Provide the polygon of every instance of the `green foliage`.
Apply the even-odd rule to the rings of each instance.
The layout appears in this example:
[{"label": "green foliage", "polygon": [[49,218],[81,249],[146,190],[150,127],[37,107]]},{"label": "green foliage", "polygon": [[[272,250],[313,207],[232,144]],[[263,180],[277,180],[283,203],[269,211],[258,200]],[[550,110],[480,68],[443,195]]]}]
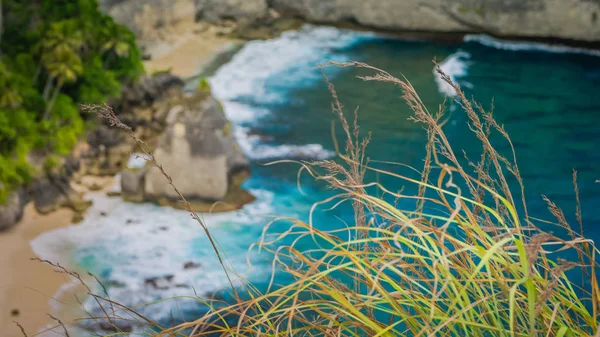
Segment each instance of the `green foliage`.
[{"label": "green foliage", "polygon": [[5,195],[14,187],[31,179],[32,170],[25,157],[32,149],[44,153],[67,155],[85,129],[86,121],[78,109],[77,103],[103,103],[109,98],[119,96],[122,82],[133,81],[144,72],[140,51],[136,45],[133,33],[99,10],[97,0],[3,0],[4,32],[0,47],[0,182],[2,189],[0,196]]},{"label": "green foliage", "polygon": [[197,87],[196,88],[197,92],[201,94],[205,94],[209,95],[211,93],[211,89],[210,84],[206,78],[204,77],[202,77],[198,83]]},{"label": "green foliage", "polygon": [[60,157],[56,155],[50,155],[45,158],[43,166],[44,171],[48,173],[50,172],[56,167],[60,164]]}]

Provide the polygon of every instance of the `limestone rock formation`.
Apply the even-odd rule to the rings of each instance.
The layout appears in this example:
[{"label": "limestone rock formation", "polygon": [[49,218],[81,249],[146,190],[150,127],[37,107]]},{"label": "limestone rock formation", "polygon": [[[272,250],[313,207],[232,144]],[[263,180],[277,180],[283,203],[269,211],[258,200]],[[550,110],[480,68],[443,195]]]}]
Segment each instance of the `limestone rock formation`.
[{"label": "limestone rock formation", "polygon": [[[171,177],[174,184],[179,190],[192,204],[197,211],[225,211],[239,208],[244,204],[253,200],[253,197],[241,189],[240,185],[249,173],[249,162],[240,150],[232,133],[232,126],[225,116],[220,103],[210,95],[197,93],[183,98],[180,103],[171,108],[166,119],[166,128],[154,153],[157,160]],[[124,199],[132,201],[152,201],[162,205],[180,206],[179,197],[160,170],[148,164],[143,169],[128,169],[122,173],[122,192]],[[222,203],[213,204],[218,201]]]},{"label": "limestone rock formation", "polygon": [[261,18],[267,13],[268,7],[267,0],[229,0],[225,1],[219,0],[197,0],[196,3],[197,17],[206,20],[211,21],[218,20],[222,18],[227,18],[253,20]]},{"label": "limestone rock formation", "polygon": [[131,27],[142,40],[149,34],[160,34],[174,23],[184,20],[190,21],[197,19],[212,21],[220,19],[232,19],[238,21],[259,21],[275,13],[289,17],[300,17],[310,21],[330,23],[350,22],[373,28],[397,31],[451,32],[464,33],[475,32],[506,36],[570,39],[584,41],[600,41],[600,0],[453,0],[245,0],[100,0],[102,7],[118,21]]},{"label": "limestone rock formation", "polygon": [[383,29],[409,31],[460,32],[481,32],[499,35],[510,36],[558,38],[591,41],[600,41],[600,24],[597,19],[600,14],[600,2],[587,0],[489,0],[485,1],[471,0],[409,0],[403,1],[383,0],[272,0],[273,8],[289,15],[298,15],[310,20],[325,22],[351,21],[363,25]]},{"label": "limestone rock formation", "polygon": [[[144,141],[151,142],[161,134],[165,127],[165,119],[170,108],[183,94],[184,81],[167,73],[161,73],[142,78],[138,83],[124,87],[120,99],[110,104],[123,122],[133,128],[138,136]],[[135,146],[134,142],[123,134],[120,130],[105,124],[102,124],[88,132],[87,143],[79,147],[78,155],[81,159],[81,174],[102,175],[112,176],[124,169]]]}]

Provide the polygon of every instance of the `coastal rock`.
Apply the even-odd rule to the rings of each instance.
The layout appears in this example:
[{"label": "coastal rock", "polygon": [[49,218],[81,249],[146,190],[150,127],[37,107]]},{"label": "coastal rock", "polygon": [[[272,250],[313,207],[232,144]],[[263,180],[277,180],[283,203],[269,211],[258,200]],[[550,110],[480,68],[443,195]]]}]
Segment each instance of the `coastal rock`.
[{"label": "coastal rock", "polygon": [[[195,19],[210,21],[221,19],[249,22],[262,21],[274,17],[296,17],[315,22],[338,24],[343,23],[351,23],[374,28],[393,31],[410,31],[448,33],[486,33],[500,36],[532,38],[554,38],[584,41],[600,41],[600,2],[595,0],[490,0],[486,1],[466,0],[449,1],[445,0],[259,0],[181,0],[174,1],[164,0],[100,0],[101,6],[119,22],[126,24],[135,31],[140,39],[145,39],[147,34],[155,38],[169,29],[172,24],[185,20],[192,21],[192,11]],[[187,13],[180,8],[189,9]],[[150,31],[155,35],[143,32]]]},{"label": "coastal rock", "polygon": [[223,18],[242,19],[252,21],[262,18],[267,14],[268,7],[267,0],[197,0],[196,5],[197,17],[209,21],[216,21]]},{"label": "coastal rock", "polygon": [[[133,331],[136,325],[131,320],[127,320],[122,318],[116,318],[114,317],[109,319],[105,318],[100,318],[93,320],[91,324],[90,323],[84,324],[80,324],[83,328],[96,334],[100,332],[103,333],[129,333]],[[101,312],[97,317],[102,317],[105,315]]]},{"label": "coastal rock", "polygon": [[119,103],[119,107],[115,109],[123,110],[132,107],[149,107],[155,102],[164,98],[171,96],[175,93],[180,92],[184,85],[184,81],[177,77],[167,72],[163,72],[149,76],[145,76],[133,85],[129,85],[124,87]]},{"label": "coastal rock", "polygon": [[[160,73],[144,77],[135,84],[125,86],[122,91],[121,98],[115,102],[110,102],[113,109],[123,122],[134,129],[135,133],[141,139],[151,143],[164,131],[166,115],[171,106],[183,92],[184,81],[167,73]],[[87,133],[87,142],[79,152],[82,166],[81,173],[102,176],[113,176],[125,168],[130,156],[136,145],[134,141],[124,135],[122,131],[105,124],[101,124]]]},{"label": "coastal rock", "polygon": [[[240,179],[233,179],[239,172],[248,171],[249,165],[248,160],[241,152],[231,131],[232,127],[225,117],[221,104],[210,95],[197,94],[184,98],[181,104],[172,108],[167,117],[167,127],[155,152],[156,159],[171,176],[173,183],[192,204],[196,210],[209,210],[214,202],[221,201],[230,205],[223,210],[235,209],[253,199],[239,188]],[[160,170],[151,166],[146,172],[144,186],[144,198],[161,204],[179,207],[179,196],[173,189]]]},{"label": "coastal rock", "polygon": [[99,5],[102,10],[113,17],[118,22],[125,25],[133,31],[139,39],[146,40],[161,40],[174,32],[170,31],[179,24],[185,23],[194,22],[197,10],[196,0],[100,0]]},{"label": "coastal rock", "polygon": [[27,201],[27,196],[23,188],[13,192],[7,197],[6,203],[0,206],[0,232],[8,230],[14,226],[20,220],[23,215],[25,205]]},{"label": "coastal rock", "polygon": [[146,171],[145,169],[127,169],[121,172],[121,194],[124,200],[132,202],[144,202],[144,187],[145,179],[144,179]]},{"label": "coastal rock", "polygon": [[[243,205],[254,200],[252,196],[241,188],[241,184],[249,175],[249,162],[240,149],[232,132],[233,126],[226,118],[221,105],[210,93],[210,87],[201,85],[193,94],[184,94],[181,88],[172,94],[152,103],[153,111],[151,118],[162,126],[156,133],[162,136],[146,135],[139,130],[147,128],[141,122],[132,128],[143,140],[146,136],[157,141],[150,140],[157,162],[161,164],[165,172],[170,175],[174,184],[190,203],[195,211],[224,211],[238,209]],[[141,168],[127,168],[122,171],[121,182],[122,195],[125,200],[134,202],[151,201],[160,205],[181,208],[180,198],[159,169],[147,164]],[[135,111],[134,104],[144,104],[143,95],[132,95],[125,98],[120,109],[127,105]],[[179,87],[176,81],[171,81],[175,87]],[[222,202],[215,205],[218,200]]]},{"label": "coastal rock", "polygon": [[497,35],[531,37],[548,37],[589,41],[600,41],[600,26],[597,21],[597,17],[600,12],[600,2],[585,0],[491,0],[487,1],[459,0],[454,1],[436,0],[403,1],[385,0],[272,0],[272,5],[275,9],[288,15],[300,16],[312,21],[335,23],[344,21],[357,23],[364,26],[397,31],[467,32],[483,32]]},{"label": "coastal rock", "polygon": [[[161,140],[155,154],[157,161],[163,165],[165,170],[172,175],[173,182],[185,196],[189,196],[194,199],[219,200],[223,198],[227,191],[227,160],[224,145],[220,138],[219,132],[224,126],[224,117],[220,121],[218,116],[211,107],[210,99],[191,110],[175,107],[170,113],[168,119],[168,124],[165,134]],[[171,199],[177,199],[178,196],[158,169],[151,168],[146,178],[145,191],[149,198],[158,199],[162,196]]]},{"label": "coastal rock", "polygon": [[69,176],[49,174],[45,178],[41,178],[35,181],[30,187],[32,192],[34,204],[37,211],[42,214],[48,214],[62,207],[68,207],[80,213],[86,210],[92,203],[83,199],[83,195],[75,191],[70,187]]},{"label": "coastal rock", "polygon": [[158,277],[154,277],[146,278],[144,281],[144,285],[151,287],[154,289],[160,290],[164,290],[168,289],[172,286],[172,282],[174,278],[174,275],[168,275]]},{"label": "coastal rock", "polygon": [[191,261],[187,261],[189,262],[185,262],[183,268],[186,270],[192,269],[196,269],[202,267],[202,264],[197,262]]}]

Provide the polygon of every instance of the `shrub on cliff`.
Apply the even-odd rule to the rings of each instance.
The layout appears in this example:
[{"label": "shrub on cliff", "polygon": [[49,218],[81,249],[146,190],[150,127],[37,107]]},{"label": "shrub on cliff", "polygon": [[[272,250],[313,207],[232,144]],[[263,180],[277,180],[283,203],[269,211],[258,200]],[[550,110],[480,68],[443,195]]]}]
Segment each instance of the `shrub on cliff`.
[{"label": "shrub on cliff", "polygon": [[67,154],[85,129],[86,116],[81,114],[75,102],[99,103],[120,94],[121,82],[135,80],[143,71],[140,52],[135,43],[135,37],[127,28],[114,22],[111,18],[99,11],[97,0],[56,1],[52,0],[34,1],[2,0],[0,36],[0,187],[0,203],[4,200],[9,192],[16,186],[27,182],[34,173],[24,157],[33,150],[43,153]]}]

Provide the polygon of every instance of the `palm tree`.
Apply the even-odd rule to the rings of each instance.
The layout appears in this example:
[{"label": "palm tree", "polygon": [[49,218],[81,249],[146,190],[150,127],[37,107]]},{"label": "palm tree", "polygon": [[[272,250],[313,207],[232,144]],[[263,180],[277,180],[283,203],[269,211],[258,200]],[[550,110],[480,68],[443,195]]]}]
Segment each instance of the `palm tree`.
[{"label": "palm tree", "polygon": [[14,87],[14,83],[12,79],[12,75],[3,63],[0,62],[0,107],[7,108],[17,108],[22,102],[22,98],[19,93],[17,89]]},{"label": "palm tree", "polygon": [[41,43],[42,49],[46,51],[61,51],[68,50],[75,51],[79,49],[84,43],[81,31],[78,30],[74,21],[70,20],[65,20],[52,24]]},{"label": "palm tree", "polygon": [[0,93],[0,107],[3,108],[9,107],[10,108],[16,108],[20,106],[22,102],[22,97],[21,97],[16,89],[8,87],[4,87]]},{"label": "palm tree", "polygon": [[108,55],[105,60],[104,64],[104,68],[106,68],[112,59],[115,54],[118,57],[128,57],[131,49],[131,45],[123,38],[127,35],[127,32],[122,30],[120,26],[112,24],[106,31],[108,38],[101,48],[102,52]]},{"label": "palm tree", "polygon": [[[76,28],[74,20],[67,20],[52,24],[44,38],[40,43],[40,47],[42,54],[40,65],[44,64],[48,71],[48,65],[56,61],[56,55],[72,53],[76,54],[83,44],[83,40],[81,32]],[[44,100],[48,101],[52,89],[53,83],[56,78],[49,72],[43,92]],[[33,80],[37,81],[37,73]]]},{"label": "palm tree", "polygon": [[43,118],[45,121],[49,116],[50,112],[51,112],[57,97],[61,90],[64,84],[74,82],[76,81],[78,77],[83,71],[83,66],[80,56],[71,51],[62,51],[56,53],[51,61],[46,65],[49,75],[49,77],[57,79],[57,82],[50,100],[47,105]]}]

